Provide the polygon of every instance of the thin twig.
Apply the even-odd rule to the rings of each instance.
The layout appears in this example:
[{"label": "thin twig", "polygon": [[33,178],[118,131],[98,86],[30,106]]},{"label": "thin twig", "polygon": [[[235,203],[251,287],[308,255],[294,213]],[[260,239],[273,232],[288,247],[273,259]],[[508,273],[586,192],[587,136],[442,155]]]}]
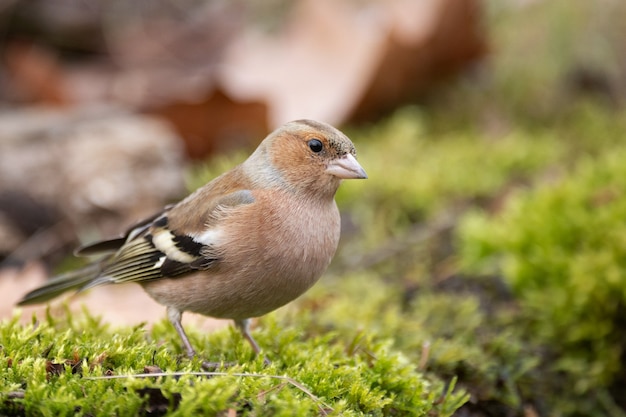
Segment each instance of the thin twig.
[{"label": "thin twig", "polygon": [[300,390],[317,403],[318,407],[323,415],[327,415],[329,410],[334,412],[333,408],[314,395],[312,392],[299,382],[287,376],[246,373],[211,372],[173,372],[171,373],[165,372],[159,373],[145,373],[130,375],[111,375],[95,377],[88,377],[83,379],[92,380],[117,379],[138,378],[152,378],[170,376],[176,377],[185,376],[228,376],[241,377],[270,378],[285,381]]}]

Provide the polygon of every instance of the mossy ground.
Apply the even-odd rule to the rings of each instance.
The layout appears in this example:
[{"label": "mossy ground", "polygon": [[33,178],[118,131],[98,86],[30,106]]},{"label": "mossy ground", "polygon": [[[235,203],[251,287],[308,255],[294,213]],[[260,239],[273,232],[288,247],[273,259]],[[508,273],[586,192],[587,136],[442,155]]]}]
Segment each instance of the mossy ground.
[{"label": "mossy ground", "polygon": [[[0,389],[3,415],[218,415],[282,415],[286,416],[329,415],[449,415],[466,400],[464,392],[453,392],[454,381],[431,380],[413,366],[409,358],[391,348],[392,340],[371,336],[359,328],[347,331],[311,325],[312,317],[308,312],[288,311],[264,319],[255,332],[272,363],[266,366],[261,358],[257,358],[235,329],[224,329],[205,336],[192,331],[190,335],[199,352],[209,355],[211,360],[240,364],[202,375],[200,359],[191,361],[182,357],[175,332],[166,321],[147,332],[141,325],[133,328],[112,329],[86,312],[82,316],[57,320],[49,316],[28,326],[19,325],[16,319],[3,323],[0,329],[2,340]],[[142,373],[161,372],[169,376],[141,376]]]},{"label": "mossy ground", "polygon": [[[340,250],[324,279],[296,303],[258,320],[254,334],[273,362],[265,367],[232,328],[206,335],[190,329],[193,344],[211,359],[239,363],[222,376],[188,376],[131,377],[154,365],[166,372],[198,372],[200,363],[184,359],[176,334],[166,321],[147,332],[143,327],[112,329],[86,313],[78,317],[41,317],[29,327],[12,320],[0,325],[0,414],[11,415],[177,415],[330,415],[603,416],[625,416],[626,364],[626,228],[626,113],[618,99],[620,65],[626,54],[619,41],[624,38],[624,3],[553,0],[516,8],[512,2],[490,2],[489,29],[494,40],[490,70],[454,83],[423,104],[407,107],[375,125],[348,129],[370,179],[343,184],[337,197],[345,225]],[[241,159],[237,156],[217,159],[191,175],[191,189]],[[589,88],[579,80],[590,71],[613,88]],[[108,375],[128,375],[121,379],[96,379]]]}]

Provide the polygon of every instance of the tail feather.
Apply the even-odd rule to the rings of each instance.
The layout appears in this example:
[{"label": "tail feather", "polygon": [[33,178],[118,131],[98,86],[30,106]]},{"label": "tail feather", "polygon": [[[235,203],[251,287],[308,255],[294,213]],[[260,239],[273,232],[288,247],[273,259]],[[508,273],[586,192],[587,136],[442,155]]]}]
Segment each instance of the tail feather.
[{"label": "tail feather", "polygon": [[80,290],[87,286],[97,279],[100,274],[100,265],[96,264],[92,264],[78,270],[66,273],[53,278],[42,286],[26,294],[18,303],[20,306],[43,303],[60,295],[70,290]]},{"label": "tail feather", "polygon": [[108,253],[113,253],[118,251],[122,247],[126,240],[126,237],[125,237],[101,241],[79,247],[73,252],[77,256],[83,256],[100,255]]}]

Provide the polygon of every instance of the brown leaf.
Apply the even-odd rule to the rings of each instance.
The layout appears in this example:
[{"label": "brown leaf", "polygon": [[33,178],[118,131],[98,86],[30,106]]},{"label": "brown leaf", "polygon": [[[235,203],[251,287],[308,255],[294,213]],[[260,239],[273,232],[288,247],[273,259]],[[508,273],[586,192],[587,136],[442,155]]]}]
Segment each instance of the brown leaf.
[{"label": "brown leaf", "polygon": [[201,99],[190,101],[183,99],[173,99],[168,102],[148,109],[150,113],[163,117],[173,125],[185,143],[188,157],[199,159],[205,158],[209,155],[218,152],[222,152],[246,146],[251,147],[255,146],[269,132],[267,104],[259,101],[236,100],[229,96],[219,89],[208,90]]},{"label": "brown leaf", "polygon": [[64,372],[65,368],[64,364],[60,363],[55,363],[51,361],[47,361],[46,364],[46,372],[50,375],[56,375],[56,376],[60,375]]},{"label": "brown leaf", "polygon": [[62,374],[65,370],[66,365],[69,365],[72,374],[82,374],[82,361],[79,357],[77,360],[67,360],[62,363],[57,363],[50,361],[46,361],[46,372],[48,373],[48,377],[56,375],[57,376]]},{"label": "brown leaf", "polygon": [[6,66],[11,88],[10,96],[14,99],[50,105],[67,105],[68,101],[62,66],[54,52],[39,46],[26,42],[14,42],[6,47],[5,54]]},{"label": "brown leaf", "polygon": [[151,374],[158,373],[162,373],[163,371],[161,368],[155,365],[148,365],[144,367],[143,372],[145,374]]},{"label": "brown leaf", "polygon": [[94,366],[100,365],[108,358],[108,354],[105,352],[103,352],[95,358],[94,359],[91,363],[90,365],[90,369],[93,369]]}]

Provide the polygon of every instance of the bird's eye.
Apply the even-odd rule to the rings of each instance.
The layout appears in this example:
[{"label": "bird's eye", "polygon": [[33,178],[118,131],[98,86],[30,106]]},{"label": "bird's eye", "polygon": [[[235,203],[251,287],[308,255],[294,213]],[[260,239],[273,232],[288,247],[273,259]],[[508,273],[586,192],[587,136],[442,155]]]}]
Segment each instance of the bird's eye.
[{"label": "bird's eye", "polygon": [[308,145],[311,150],[316,153],[322,152],[323,146],[322,142],[318,139],[312,139],[308,141]]}]

